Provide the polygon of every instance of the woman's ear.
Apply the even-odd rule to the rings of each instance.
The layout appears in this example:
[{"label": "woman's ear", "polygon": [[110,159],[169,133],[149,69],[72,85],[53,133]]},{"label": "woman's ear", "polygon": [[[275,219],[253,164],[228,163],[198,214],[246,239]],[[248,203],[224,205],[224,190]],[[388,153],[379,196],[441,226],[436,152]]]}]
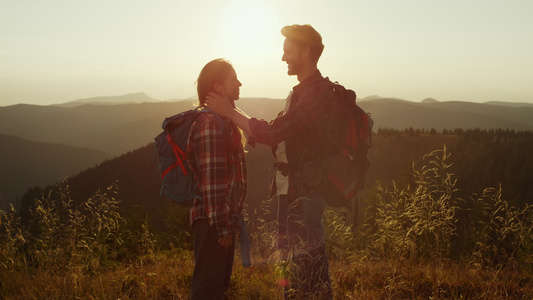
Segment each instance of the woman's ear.
[{"label": "woman's ear", "polygon": [[218,94],[220,95],[224,95],[224,91],[223,87],[220,83],[216,83],[212,86],[214,87],[214,91]]}]

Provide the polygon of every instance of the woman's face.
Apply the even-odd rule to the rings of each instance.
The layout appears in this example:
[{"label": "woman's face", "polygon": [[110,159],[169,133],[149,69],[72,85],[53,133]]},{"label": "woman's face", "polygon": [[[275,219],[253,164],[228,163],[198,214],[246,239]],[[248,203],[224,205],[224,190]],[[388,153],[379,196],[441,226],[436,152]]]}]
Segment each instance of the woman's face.
[{"label": "woman's face", "polygon": [[240,86],[242,86],[241,82],[237,79],[237,77],[236,73],[234,69],[232,69],[229,75],[226,79],[221,85],[219,90],[217,90],[222,96],[226,96],[229,100],[234,101],[239,99],[240,90]]}]

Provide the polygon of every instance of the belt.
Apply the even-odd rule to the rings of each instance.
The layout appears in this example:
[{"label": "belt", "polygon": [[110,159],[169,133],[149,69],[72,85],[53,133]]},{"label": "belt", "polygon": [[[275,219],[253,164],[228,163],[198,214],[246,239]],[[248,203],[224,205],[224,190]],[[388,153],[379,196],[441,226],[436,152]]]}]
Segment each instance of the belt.
[{"label": "belt", "polygon": [[276,161],[274,166],[275,166],[280,173],[284,176],[288,176],[289,174],[289,164],[284,162]]}]

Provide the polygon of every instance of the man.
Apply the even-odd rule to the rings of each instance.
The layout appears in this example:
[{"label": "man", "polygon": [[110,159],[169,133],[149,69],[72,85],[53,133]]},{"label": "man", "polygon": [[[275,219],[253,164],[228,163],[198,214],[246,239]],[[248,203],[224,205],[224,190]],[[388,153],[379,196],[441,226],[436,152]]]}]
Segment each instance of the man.
[{"label": "man", "polygon": [[[187,161],[198,182],[197,198],[193,201],[190,211],[190,219],[194,234],[194,249],[195,265],[192,280],[192,299],[224,299],[224,293],[228,289],[232,272],[235,244],[235,233],[237,226],[242,225],[243,206],[247,185],[247,178],[242,132],[226,118],[219,118],[212,113],[200,113],[196,120],[191,126],[187,148]],[[216,59],[205,65],[200,74],[197,81],[197,87],[200,106],[205,106],[206,96],[211,92],[226,98],[233,107],[234,101],[239,99],[239,88],[241,84],[232,65],[225,59]]]},{"label": "man", "polygon": [[277,160],[275,177],[272,194],[278,196],[278,235],[278,246],[284,260],[288,261],[289,283],[286,289],[286,299],[332,299],[331,282],[329,276],[329,269],[325,246],[325,235],[322,219],[325,202],[322,173],[321,160],[331,152],[331,147],[339,138],[339,108],[334,104],[334,91],[328,79],[322,77],[317,64],[324,48],[320,34],[311,25],[292,25],[283,27],[281,33],[285,37],[282,60],[288,64],[288,75],[296,75],[299,82],[288,96],[285,109],[271,122],[248,117],[233,107],[221,97],[211,94],[207,99],[207,106],[224,116],[228,117],[251,137],[251,142],[255,141],[272,146]]}]

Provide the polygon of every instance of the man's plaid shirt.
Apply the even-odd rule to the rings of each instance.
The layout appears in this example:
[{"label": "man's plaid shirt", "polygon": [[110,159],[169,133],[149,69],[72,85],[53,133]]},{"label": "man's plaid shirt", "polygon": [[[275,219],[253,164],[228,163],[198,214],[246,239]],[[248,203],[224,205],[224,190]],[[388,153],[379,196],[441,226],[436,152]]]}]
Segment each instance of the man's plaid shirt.
[{"label": "man's plaid shirt", "polygon": [[[321,181],[321,168],[318,164],[332,149],[332,145],[339,142],[340,134],[340,117],[339,105],[336,105],[334,90],[328,79],[322,77],[321,73],[317,71],[293,88],[289,110],[285,113],[281,112],[276,119],[269,122],[252,118],[249,124],[253,137],[251,144],[255,141],[273,146],[273,154],[279,142],[285,141],[289,178],[288,199],[294,199],[312,191],[320,190],[323,186],[307,183]],[[275,194],[275,185],[271,193]]]},{"label": "man's plaid shirt", "polygon": [[190,210],[190,219],[191,225],[197,218],[207,218],[211,226],[216,226],[220,238],[233,234],[235,226],[234,215],[242,215],[247,186],[247,173],[244,153],[240,133],[235,125],[227,119],[223,119],[225,129],[223,130],[219,121],[212,113],[202,113],[191,126],[187,151],[187,161],[197,179],[200,199],[195,199]]}]

